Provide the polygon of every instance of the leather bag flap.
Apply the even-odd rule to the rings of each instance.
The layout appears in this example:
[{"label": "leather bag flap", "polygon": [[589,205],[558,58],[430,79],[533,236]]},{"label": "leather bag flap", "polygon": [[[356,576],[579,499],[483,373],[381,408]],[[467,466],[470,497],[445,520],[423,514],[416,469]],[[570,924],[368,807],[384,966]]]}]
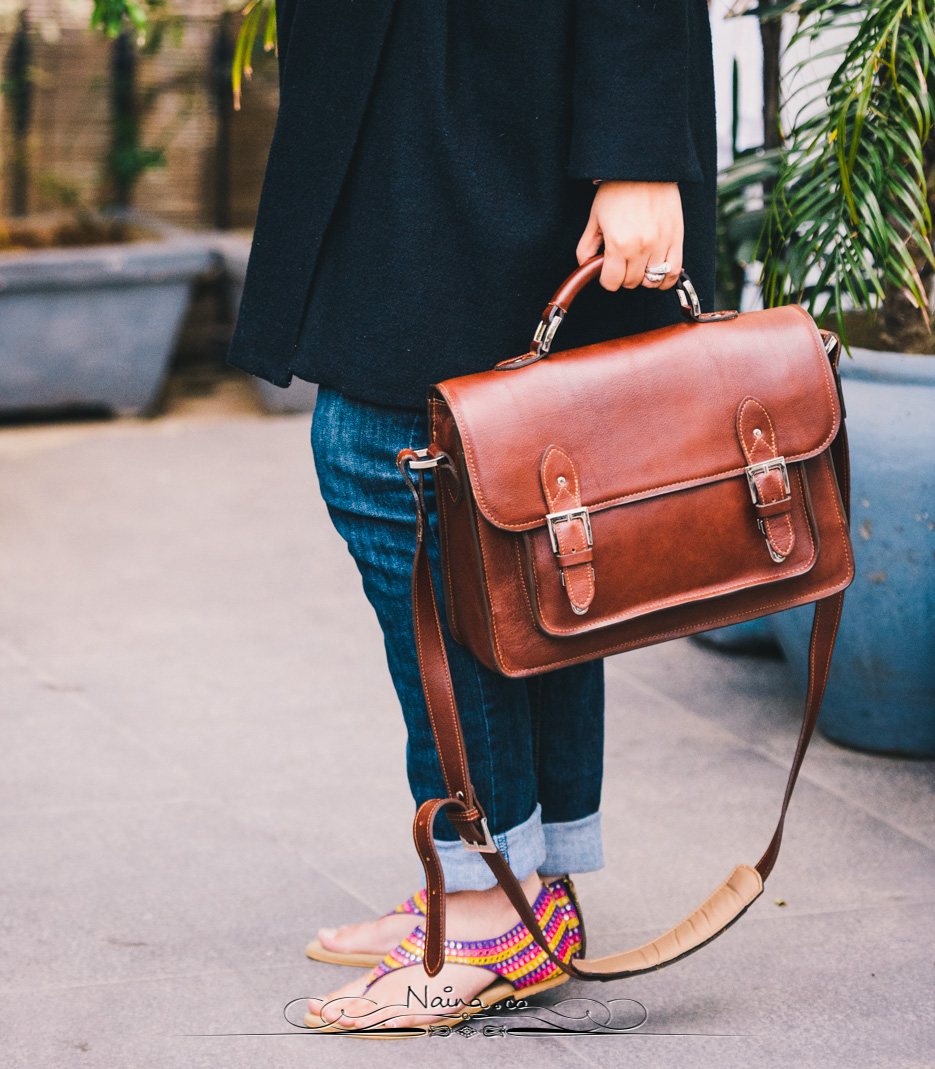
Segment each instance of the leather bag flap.
[{"label": "leather bag flap", "polygon": [[505,530],[527,530],[543,525],[546,510],[539,478],[544,449],[556,444],[575,462],[583,504],[593,511],[742,475],[746,462],[736,434],[737,407],[748,395],[757,399],[768,412],[775,432],[777,452],[791,462],[814,456],[828,448],[840,425],[840,406],[831,366],[812,318],[799,305],[745,313],[730,321],[679,324],[639,335],[554,354],[526,367],[449,379],[435,387],[451,411],[462,441],[467,471],[478,506],[488,521]]}]

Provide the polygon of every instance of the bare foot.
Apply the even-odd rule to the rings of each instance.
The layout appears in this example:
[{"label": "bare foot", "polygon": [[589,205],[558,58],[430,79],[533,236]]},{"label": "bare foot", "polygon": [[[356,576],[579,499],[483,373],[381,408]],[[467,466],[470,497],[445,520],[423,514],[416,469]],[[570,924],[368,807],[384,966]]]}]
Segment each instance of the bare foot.
[{"label": "bare foot", "polygon": [[376,954],[385,955],[392,950],[424,920],[420,915],[409,913],[393,913],[370,922],[343,926],[337,929],[321,928],[318,932],[318,940],[324,948],[332,952],[351,954]]},{"label": "bare foot", "polygon": [[[385,1022],[393,1027],[420,1027],[438,1021],[470,1004],[472,999],[500,978],[486,968],[447,962],[436,977],[429,978],[420,964],[394,970],[383,976],[366,991],[368,972],[321,999],[309,999],[309,1012],[328,1023],[336,1023],[347,1029],[370,1027]],[[446,896],[446,935],[449,940],[475,941],[499,937],[517,924],[519,919],[502,890],[498,887],[482,892],[458,892]],[[542,886],[539,876],[534,872],[521,883],[528,900],[534,902]],[[415,926],[410,921],[409,932]]]}]

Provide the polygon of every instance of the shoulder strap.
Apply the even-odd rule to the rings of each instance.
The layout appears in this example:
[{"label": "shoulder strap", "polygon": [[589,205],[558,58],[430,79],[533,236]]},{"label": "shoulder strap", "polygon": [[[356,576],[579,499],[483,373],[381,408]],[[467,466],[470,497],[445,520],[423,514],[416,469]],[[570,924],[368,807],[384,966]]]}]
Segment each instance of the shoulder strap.
[{"label": "shoulder strap", "polygon": [[[736,921],[759,895],[778,857],[787,808],[820,710],[843,604],[843,591],[816,602],[810,645],[808,687],[803,719],[776,826],[770,842],[756,866],[738,865],[705,901],[677,925],[649,943],[598,959],[565,963],[554,955],[516,878],[489,835],[485,819],[471,785],[462,731],[444,644],[425,540],[427,516],[422,483],[424,469],[452,463],[446,455],[433,446],[424,451],[402,450],[396,461],[416,500],[418,512],[416,547],[412,580],[412,603],[417,652],[425,699],[449,797],[427,801],[418,808],[414,824],[414,840],[425,870],[427,890],[424,967],[429,976],[435,976],[444,964],[445,913],[444,878],[431,833],[437,812],[444,808],[468,849],[479,851],[514,908],[548,958],[564,972],[581,980],[606,980],[623,978],[659,969],[678,960],[710,942]],[[849,471],[844,421],[831,449],[845,513],[849,514]]]}]

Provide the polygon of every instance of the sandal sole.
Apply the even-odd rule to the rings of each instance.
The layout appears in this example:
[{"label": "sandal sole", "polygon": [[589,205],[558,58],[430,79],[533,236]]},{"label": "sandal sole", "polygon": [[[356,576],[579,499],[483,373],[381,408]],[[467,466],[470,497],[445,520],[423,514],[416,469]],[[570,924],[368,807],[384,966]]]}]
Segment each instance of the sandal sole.
[{"label": "sandal sole", "polygon": [[374,954],[332,952],[324,947],[317,939],[308,944],[305,951],[308,958],[325,963],[364,968],[376,967],[384,960],[384,955]]}]

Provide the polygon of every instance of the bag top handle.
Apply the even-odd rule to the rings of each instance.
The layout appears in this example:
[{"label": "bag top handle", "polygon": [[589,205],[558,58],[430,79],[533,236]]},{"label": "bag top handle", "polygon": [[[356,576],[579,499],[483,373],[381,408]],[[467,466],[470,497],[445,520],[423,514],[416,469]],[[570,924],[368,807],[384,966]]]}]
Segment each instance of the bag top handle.
[{"label": "bag top handle", "polygon": [[[495,370],[512,370],[532,364],[548,354],[557,330],[575,298],[583,288],[599,276],[604,262],[604,254],[599,254],[579,266],[561,285],[546,306],[531,342],[529,352],[520,357],[508,359],[495,365]],[[676,283],[675,288],[684,316],[692,322],[703,323],[728,320],[737,318],[738,311],[719,311],[702,313],[700,301],[688,275],[682,270]]]}]

